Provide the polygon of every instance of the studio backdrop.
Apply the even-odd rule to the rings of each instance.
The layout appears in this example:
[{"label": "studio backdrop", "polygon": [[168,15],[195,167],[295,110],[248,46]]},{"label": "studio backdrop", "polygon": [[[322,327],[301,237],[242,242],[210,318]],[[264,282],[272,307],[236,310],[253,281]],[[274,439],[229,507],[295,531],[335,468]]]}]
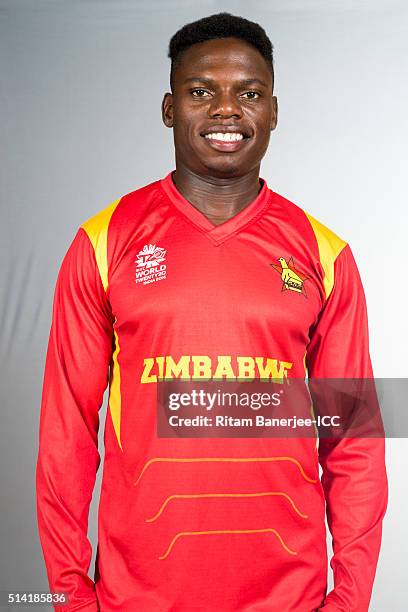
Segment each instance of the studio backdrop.
[{"label": "studio backdrop", "polygon": [[[407,379],[408,359],[406,246],[407,221],[407,110],[408,4],[403,0],[262,0],[225,2],[176,0],[143,2],[135,0],[0,0],[1,124],[1,328],[1,501],[0,590],[48,590],[48,585],[37,530],[35,499],[35,475],[42,380],[56,278],[63,257],[81,223],[122,195],[166,175],[174,166],[172,131],[162,124],[160,104],[165,91],[169,91],[168,41],[175,31],[187,22],[224,10],[262,24],[273,43],[279,119],[260,172],[271,188],[296,203],[344,238],[352,247],[365,288],[370,328],[370,351],[376,377]],[[390,499],[384,523],[383,540],[370,611],[404,611],[408,596],[406,575],[408,495],[408,443],[404,437],[386,440]],[[89,519],[91,541],[96,544],[96,518],[101,466]],[[100,447],[102,457],[105,407],[101,410]],[[407,397],[399,397],[400,411],[406,410]]]}]

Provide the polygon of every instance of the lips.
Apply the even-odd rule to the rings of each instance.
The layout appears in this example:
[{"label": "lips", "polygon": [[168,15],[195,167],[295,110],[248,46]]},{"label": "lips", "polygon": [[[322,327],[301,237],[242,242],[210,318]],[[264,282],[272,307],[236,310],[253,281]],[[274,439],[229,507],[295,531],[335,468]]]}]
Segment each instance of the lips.
[{"label": "lips", "polygon": [[212,126],[200,133],[201,136],[204,137],[208,134],[221,133],[238,133],[242,134],[244,139],[250,137],[248,131],[244,128],[236,126],[224,126],[220,125],[218,126]]},{"label": "lips", "polygon": [[212,148],[218,151],[227,152],[233,152],[238,150],[245,146],[249,138],[242,138],[241,140],[233,141],[225,141],[207,138],[203,137],[204,141]]},{"label": "lips", "polygon": [[[246,130],[237,126],[226,126],[220,125],[218,126],[212,126],[200,134],[208,144],[212,148],[218,151],[227,152],[233,152],[242,148],[250,137]],[[204,137],[208,134],[218,134],[216,133],[227,134],[225,133],[231,134],[238,133],[242,134],[243,138],[239,140],[226,141],[218,139]]]}]

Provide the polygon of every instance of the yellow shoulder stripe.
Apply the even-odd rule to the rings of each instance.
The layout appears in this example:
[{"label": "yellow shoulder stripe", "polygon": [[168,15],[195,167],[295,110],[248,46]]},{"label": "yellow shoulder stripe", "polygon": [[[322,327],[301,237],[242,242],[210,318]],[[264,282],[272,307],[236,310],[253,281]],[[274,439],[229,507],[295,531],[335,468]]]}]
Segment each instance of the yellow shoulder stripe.
[{"label": "yellow shoulder stripe", "polygon": [[[86,232],[94,249],[95,257],[104,289],[106,293],[108,286],[108,271],[107,240],[109,224],[112,216],[121,199],[119,198],[95,215],[82,224],[81,226]],[[120,436],[121,412],[121,397],[120,366],[118,360],[118,355],[120,351],[118,336],[114,328],[115,348],[112,357],[113,363],[110,372],[109,408],[116,437],[120,448],[123,451]]]},{"label": "yellow shoulder stripe", "polygon": [[319,253],[320,262],[324,271],[324,284],[326,299],[330,294],[334,284],[334,262],[339,254],[347,244],[346,242],[312,216],[305,211],[304,211],[311,225],[317,241]]},{"label": "yellow shoulder stripe", "polygon": [[108,273],[107,250],[107,237],[109,224],[113,213],[121,199],[119,198],[95,215],[83,223],[81,226],[86,232],[93,246],[96,260],[105,292],[106,292],[108,285]]},{"label": "yellow shoulder stripe", "polygon": [[120,448],[123,450],[121,440],[121,387],[120,366],[118,362],[118,355],[120,351],[119,341],[117,331],[114,329],[115,349],[112,356],[113,362],[109,399],[109,407],[113,425],[117,440]]}]

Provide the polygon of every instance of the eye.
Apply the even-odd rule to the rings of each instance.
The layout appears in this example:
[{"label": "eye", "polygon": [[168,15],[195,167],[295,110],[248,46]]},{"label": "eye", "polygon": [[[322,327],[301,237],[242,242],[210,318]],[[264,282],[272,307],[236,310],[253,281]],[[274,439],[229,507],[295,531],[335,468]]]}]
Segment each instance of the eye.
[{"label": "eye", "polygon": [[195,97],[202,98],[206,96],[200,95],[194,95],[196,91],[197,92],[208,93],[206,90],[197,88],[192,90],[191,91],[191,92],[194,98]]},{"label": "eye", "polygon": [[[250,90],[252,91],[248,91],[243,94],[244,96],[251,93],[251,97],[250,97],[246,99],[254,100],[252,99],[256,99],[261,96],[260,95],[258,92],[254,91]],[[253,93],[255,96],[253,97],[252,95]]]}]

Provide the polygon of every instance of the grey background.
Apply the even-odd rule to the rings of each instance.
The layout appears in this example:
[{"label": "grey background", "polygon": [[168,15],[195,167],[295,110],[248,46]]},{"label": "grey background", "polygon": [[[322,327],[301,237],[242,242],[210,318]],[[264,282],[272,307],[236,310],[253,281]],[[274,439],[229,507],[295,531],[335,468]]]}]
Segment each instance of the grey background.
[{"label": "grey background", "polygon": [[[406,174],[407,110],[408,4],[403,0],[278,0],[222,2],[179,0],[141,2],[129,0],[0,0],[1,122],[1,284],[0,288],[1,322],[1,522],[0,588],[9,590],[48,589],[36,525],[34,479],[38,434],[39,407],[45,354],[51,318],[52,297],[59,265],[79,225],[119,196],[167,174],[174,166],[172,132],[161,123],[160,104],[164,92],[168,90],[169,61],[166,56],[168,40],[185,23],[224,9],[259,22],[265,28],[275,47],[276,92],[280,110],[279,122],[260,172],[272,188],[297,203],[351,243],[365,287],[369,314],[373,366],[377,377],[406,377],[408,372],[406,251],[407,203]],[[384,526],[383,542],[370,611],[405,611],[408,592],[406,576],[408,495],[406,472],[408,462],[407,439],[387,440],[390,503]],[[90,536],[95,541],[99,479],[90,514]],[[101,439],[106,409],[101,412]],[[403,396],[400,409],[407,409],[407,400]]]}]

